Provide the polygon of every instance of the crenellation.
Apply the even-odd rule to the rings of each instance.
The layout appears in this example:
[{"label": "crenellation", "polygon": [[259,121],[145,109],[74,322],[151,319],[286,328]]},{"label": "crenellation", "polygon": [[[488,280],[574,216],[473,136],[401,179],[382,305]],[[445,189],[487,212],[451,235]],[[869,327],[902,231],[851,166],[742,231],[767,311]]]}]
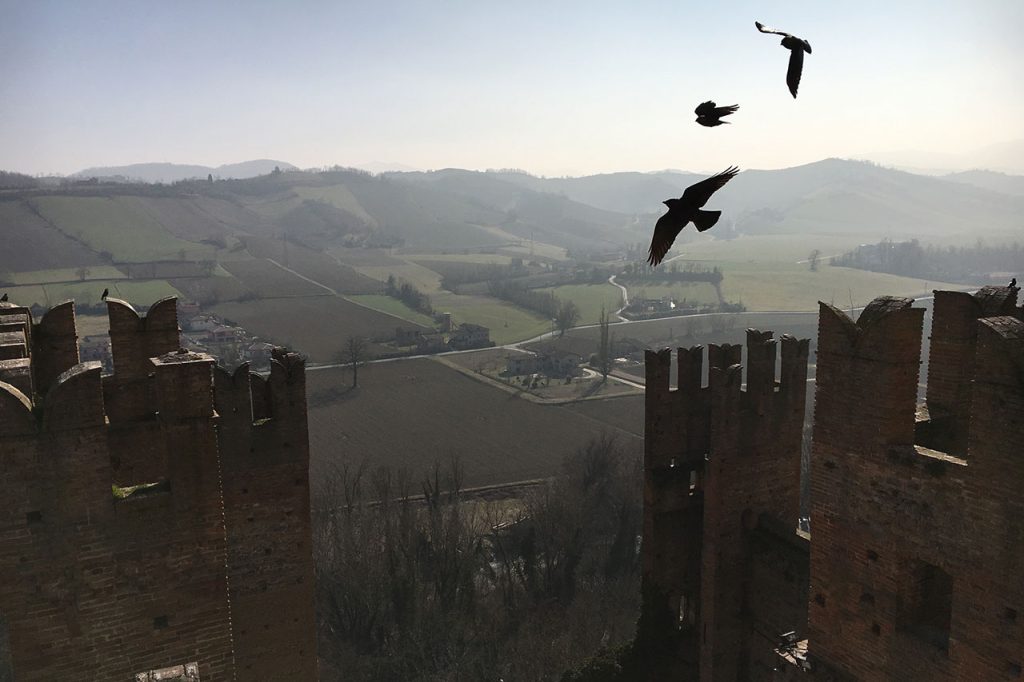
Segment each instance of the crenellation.
[{"label": "crenellation", "polygon": [[751,407],[761,415],[766,408],[769,395],[775,392],[776,384],[776,378],[777,343],[771,331],[762,332],[754,329],[747,329],[747,355],[746,378],[747,393],[752,403]]},{"label": "crenellation", "polygon": [[[0,461],[5,472],[0,507],[0,606],[7,623],[18,680],[50,680],[80,674],[81,661],[100,661],[88,673],[95,679],[124,679],[173,661],[194,660],[203,680],[316,679],[316,669],[304,365],[296,355],[278,351],[269,381],[250,373],[247,365],[229,376],[207,355],[179,350],[175,299],[159,300],[143,318],[125,301],[108,300],[116,373],[104,377],[99,363],[73,363],[51,381],[47,394],[0,381]],[[40,377],[70,361],[75,332],[73,305],[64,303],[26,334],[19,307],[0,306],[0,320],[36,344],[26,344],[27,357],[2,368],[10,379],[19,368]],[[252,414],[256,403],[269,420]]]},{"label": "crenellation", "polygon": [[[750,663],[735,652],[750,649],[757,652],[757,661],[771,659],[771,648],[755,642],[741,619],[752,593],[738,587],[750,558],[752,535],[762,518],[773,518],[795,535],[799,494],[799,459],[790,456],[799,450],[802,431],[809,342],[783,336],[780,343],[768,332],[748,330],[748,370],[744,389],[741,345],[713,344],[708,347],[708,386],[702,387],[703,347],[677,350],[677,390],[669,390],[667,378],[672,354],[667,350],[647,354],[647,408],[645,438],[645,467],[641,639],[649,644],[660,640],[672,650],[676,661],[666,675],[712,680],[749,677]],[[786,391],[776,391],[775,374],[781,348]],[[678,621],[680,604],[687,608],[689,626]],[[792,627],[802,627],[798,616]]]},{"label": "crenellation", "polygon": [[27,396],[34,395],[33,386],[31,360],[28,358],[17,358],[19,359],[0,360],[0,381],[10,384],[18,389]]},{"label": "crenellation", "polygon": [[32,364],[34,376],[34,384],[40,392],[48,391],[58,376],[78,364],[80,360],[74,303],[70,301],[65,301],[49,310],[33,328],[32,341]]},{"label": "crenellation", "polygon": [[102,368],[101,363],[93,361],[76,365],[60,375],[49,390],[42,404],[44,430],[48,432],[101,427],[105,426],[105,417],[101,378]]},{"label": "crenellation", "polygon": [[0,381],[0,433],[13,436],[22,436],[36,433],[38,428],[30,399],[18,388],[8,383]]}]

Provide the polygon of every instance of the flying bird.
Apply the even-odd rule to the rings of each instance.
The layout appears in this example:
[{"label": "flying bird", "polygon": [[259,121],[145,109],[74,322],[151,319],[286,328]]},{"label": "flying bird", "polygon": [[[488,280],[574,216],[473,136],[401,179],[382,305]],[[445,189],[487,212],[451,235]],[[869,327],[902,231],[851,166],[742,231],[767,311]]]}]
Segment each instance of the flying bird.
[{"label": "flying bird", "polygon": [[106,287],[101,296],[101,300],[105,301],[108,297],[109,291]]},{"label": "flying bird", "polygon": [[706,101],[701,104],[694,110],[697,115],[696,122],[707,127],[714,127],[730,121],[721,121],[720,118],[731,114],[738,110],[739,105],[733,105],[721,107],[717,107],[714,101]]},{"label": "flying bird", "polygon": [[668,212],[660,217],[656,224],[647,262],[656,267],[662,261],[678,234],[691,220],[698,231],[703,232],[714,226],[720,217],[722,211],[708,211],[700,210],[717,190],[721,188],[739,172],[738,168],[731,166],[723,172],[701,181],[687,188],[679,199],[672,198],[663,202],[668,208]]},{"label": "flying bird", "polygon": [[755,21],[755,25],[760,32],[784,36],[781,45],[790,50],[790,56],[786,79],[789,90],[794,98],[796,98],[803,67],[803,54],[812,52],[810,44],[805,40],[794,36],[785,32],[767,27],[758,21]]}]

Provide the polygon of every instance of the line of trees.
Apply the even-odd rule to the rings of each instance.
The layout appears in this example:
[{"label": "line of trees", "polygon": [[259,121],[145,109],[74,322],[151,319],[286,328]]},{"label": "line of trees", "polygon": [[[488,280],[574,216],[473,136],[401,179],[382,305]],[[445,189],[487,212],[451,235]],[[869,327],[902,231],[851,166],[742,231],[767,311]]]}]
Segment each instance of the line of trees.
[{"label": "line of trees", "polygon": [[674,262],[655,268],[645,262],[636,262],[626,264],[621,275],[622,279],[642,281],[702,282],[708,282],[714,285],[720,284],[724,277],[722,270],[716,266],[710,268],[697,263],[687,261],[681,264]]},{"label": "line of trees", "polygon": [[493,297],[508,301],[521,307],[544,316],[553,320],[558,314],[560,307],[560,301],[553,293],[527,289],[519,283],[506,279],[492,281],[488,283],[488,293]]},{"label": "line of trees", "polygon": [[313,522],[321,664],[324,679],[555,679],[563,671],[591,655],[601,646],[631,639],[639,607],[639,562],[637,543],[641,528],[640,461],[627,453],[613,438],[603,437],[587,444],[564,462],[562,476],[530,489],[516,505],[468,499],[463,492],[463,471],[458,462],[435,467],[418,482],[405,471],[343,466],[324,476],[314,504]]},{"label": "line of trees", "polygon": [[989,272],[1005,272],[1018,273],[1024,269],[1024,248],[1020,243],[989,245],[979,239],[971,246],[947,246],[923,245],[917,240],[897,242],[885,239],[876,244],[863,245],[830,260],[832,265],[948,282],[987,283]]},{"label": "line of trees", "polygon": [[396,279],[393,274],[390,274],[385,285],[385,293],[389,296],[401,301],[414,310],[427,315],[433,315],[434,311],[429,296],[418,289],[412,284],[402,279]]}]

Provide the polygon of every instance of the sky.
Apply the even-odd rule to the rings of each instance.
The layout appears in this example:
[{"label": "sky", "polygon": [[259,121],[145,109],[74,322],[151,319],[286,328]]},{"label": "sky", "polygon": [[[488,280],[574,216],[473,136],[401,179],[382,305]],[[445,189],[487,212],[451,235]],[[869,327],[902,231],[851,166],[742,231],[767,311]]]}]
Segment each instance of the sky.
[{"label": "sky", "polygon": [[[304,2],[63,2],[0,0],[0,170],[69,174],[87,167],[146,162],[194,163],[214,166],[257,158],[279,159],[303,167],[394,162],[417,168],[518,168],[549,176],[670,168],[711,172],[732,164],[745,168],[780,168],[817,160],[902,150],[959,153],[1024,137],[1024,39],[1024,0],[693,2],[424,1]],[[784,84],[788,55],[776,36],[757,33],[755,19],[810,41],[798,100],[790,96]],[[707,99],[741,106],[731,125],[708,129],[694,123],[693,107]]]}]

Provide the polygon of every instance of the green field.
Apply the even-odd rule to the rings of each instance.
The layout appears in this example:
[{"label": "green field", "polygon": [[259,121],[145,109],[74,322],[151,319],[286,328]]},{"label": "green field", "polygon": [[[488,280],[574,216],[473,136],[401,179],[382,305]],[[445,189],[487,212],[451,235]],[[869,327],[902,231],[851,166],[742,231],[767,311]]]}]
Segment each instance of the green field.
[{"label": "green field", "polygon": [[[558,473],[563,457],[609,428],[599,420],[561,406],[537,404],[476,380],[431,359],[418,359],[368,365],[359,371],[359,388],[349,392],[350,373],[343,369],[314,370],[307,373],[312,477],[316,478],[330,466],[363,463],[408,469],[415,482],[437,461],[446,462],[455,456],[464,465],[466,486],[497,484],[549,476]],[[619,432],[633,452],[639,454],[643,439]]]},{"label": "green field", "polygon": [[110,297],[125,300],[137,307],[145,307],[162,298],[170,296],[181,296],[180,292],[167,281],[161,280],[131,281],[132,280],[98,280],[81,283],[36,285],[19,286],[6,289],[11,301],[21,305],[30,306],[34,304],[49,308],[64,301],[74,299],[78,304],[89,305],[100,303],[102,291],[108,287]]},{"label": "green field", "polygon": [[780,262],[793,263],[807,259],[811,251],[818,249],[826,263],[827,257],[845,252],[864,242],[863,238],[831,235],[797,235],[783,234],[774,235],[742,236],[732,240],[708,239],[686,244],[676,250],[681,253],[680,262],[691,260],[702,260],[736,262]]},{"label": "green field", "polygon": [[390,275],[394,275],[398,279],[402,279],[410,283],[421,291],[430,295],[440,290],[440,275],[432,270],[416,263],[400,261],[396,264],[382,265],[358,265],[353,268],[358,272],[380,282],[385,282]]},{"label": "green field", "polygon": [[[79,281],[78,268],[64,268],[60,269],[39,270],[24,272],[13,272],[7,276],[12,282],[18,285],[43,284],[54,282],[72,282]],[[126,278],[123,272],[115,267],[104,265],[85,266],[88,271],[85,275],[85,280],[108,280]]]},{"label": "green field", "polygon": [[690,303],[715,305],[719,303],[715,289],[710,283],[702,282],[681,282],[673,283],[627,281],[619,282],[627,287],[631,300],[643,298],[648,299],[660,299],[667,296],[677,301],[685,300]]},{"label": "green field", "polygon": [[500,345],[534,337],[551,329],[551,321],[539,315],[526,311],[507,302],[485,296],[457,295],[446,291],[431,295],[432,304],[436,312],[451,312],[455,323],[471,322],[489,327],[491,340]]},{"label": "green field", "polygon": [[727,300],[742,302],[749,310],[806,311],[817,310],[819,300],[831,303],[842,308],[863,306],[878,296],[885,295],[917,297],[930,295],[932,289],[972,289],[976,287],[923,280],[867,271],[822,265],[817,272],[811,272],[806,264],[742,264],[722,263],[725,276],[722,284],[723,294]]},{"label": "green field", "polygon": [[93,197],[43,196],[31,200],[43,216],[66,234],[85,243],[96,252],[107,251],[117,260],[126,261],[160,260],[180,257],[182,251],[188,259],[213,258],[214,249],[210,246],[182,240],[172,236],[153,218],[117,198]]},{"label": "green field", "polygon": [[376,220],[365,211],[351,191],[344,184],[324,187],[316,187],[298,186],[294,188],[295,194],[302,198],[326,202],[337,208],[344,210],[362,219],[369,225],[376,225]]},{"label": "green field", "polygon": [[[729,240],[708,240],[685,245],[683,257],[677,262],[681,265],[688,260],[696,260],[706,266],[718,266],[723,270],[722,293],[727,301],[743,303],[750,311],[815,311],[820,299],[842,307],[863,306],[879,295],[920,296],[930,294],[932,289],[968,289],[972,287],[854,269],[833,267],[828,264],[829,258],[855,247],[861,242],[858,237],[830,235],[795,235],[783,234],[740,238]],[[811,272],[807,260],[812,250],[820,251],[820,263],[817,272]],[[649,294],[654,289],[645,286]],[[634,295],[632,284],[629,292]]]},{"label": "green field", "polygon": [[368,294],[347,296],[346,298],[360,305],[392,315],[414,323],[428,327],[433,326],[433,319],[429,316],[414,310],[410,308],[402,302],[389,296]]},{"label": "green field", "polygon": [[621,292],[617,287],[607,283],[600,284],[564,285],[539,289],[537,291],[552,292],[558,299],[574,301],[580,311],[579,324],[592,324],[599,321],[602,306],[610,317],[622,305]]}]

